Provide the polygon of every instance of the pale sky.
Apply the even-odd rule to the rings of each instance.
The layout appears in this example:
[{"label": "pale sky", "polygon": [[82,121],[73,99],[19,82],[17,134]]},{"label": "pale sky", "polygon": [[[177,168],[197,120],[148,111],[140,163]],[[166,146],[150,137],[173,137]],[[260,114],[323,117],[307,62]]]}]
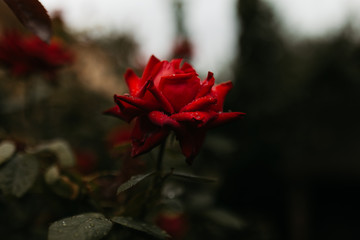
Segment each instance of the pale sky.
[{"label": "pale sky", "polygon": [[339,30],[343,26],[351,21],[355,26],[356,29],[360,30],[356,25],[360,25],[360,0],[264,0],[273,4],[280,18],[288,31],[296,36],[315,37],[321,36],[325,34],[330,33],[335,30]]},{"label": "pale sky", "polygon": [[[62,9],[65,21],[75,31],[88,30],[93,36],[101,36],[101,34],[114,31],[131,33],[139,44],[142,56],[146,59],[153,54],[162,59],[168,58],[175,36],[175,21],[172,8],[173,1],[169,0],[65,0],[40,0],[50,13],[57,9]],[[195,48],[195,53],[193,64],[200,73],[205,73],[210,70],[215,73],[233,61],[237,43],[236,0],[184,0],[185,24]],[[353,20],[360,23],[359,15],[360,11],[360,0],[264,0],[272,3],[287,31],[297,37],[303,37],[320,36],[340,27],[349,20],[349,13]]]}]

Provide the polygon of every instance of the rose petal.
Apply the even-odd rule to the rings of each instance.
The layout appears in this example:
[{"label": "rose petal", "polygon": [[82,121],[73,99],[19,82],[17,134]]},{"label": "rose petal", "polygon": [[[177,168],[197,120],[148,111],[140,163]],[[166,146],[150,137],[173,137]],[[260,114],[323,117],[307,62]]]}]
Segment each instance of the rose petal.
[{"label": "rose petal", "polygon": [[159,89],[168,100],[174,108],[175,112],[179,112],[181,108],[194,100],[200,86],[200,80],[196,75],[192,73],[186,74],[176,74],[170,76],[162,77],[159,85]]},{"label": "rose petal", "polygon": [[177,59],[174,59],[170,61],[169,65],[172,66],[173,69],[176,70],[180,69],[180,65],[182,60],[181,58]]},{"label": "rose petal", "polygon": [[226,113],[222,113],[218,114],[218,117],[212,121],[207,125],[207,128],[212,128],[223,124],[236,119],[240,119],[244,117],[246,114],[247,113],[239,112],[224,112]]},{"label": "rose petal", "polygon": [[181,63],[182,59],[175,59],[170,62],[166,61],[161,61],[156,67],[152,73],[151,79],[152,77],[155,86],[158,87],[162,77],[171,76],[175,74],[183,74],[184,72],[179,68]]},{"label": "rose petal", "polygon": [[204,129],[198,130],[200,129],[188,129],[186,130],[181,132],[177,132],[177,134],[176,135],[179,141],[182,152],[185,156],[186,158],[186,162],[191,165],[195,157],[198,153],[204,141],[206,133],[207,132],[202,130]]},{"label": "rose petal", "polygon": [[196,73],[196,71],[189,63],[185,62],[181,68],[181,70],[185,73]]},{"label": "rose petal", "polygon": [[117,105],[103,112],[104,114],[114,116],[119,118],[129,123],[133,118],[137,116],[143,112],[143,110],[136,107],[127,103],[123,102],[122,102]]},{"label": "rose petal", "polygon": [[149,86],[153,84],[154,83],[150,80],[148,80],[143,86],[137,94],[137,96],[135,97],[142,98],[147,101],[154,101],[154,100],[151,95],[152,94],[146,94],[148,93],[147,89],[148,91]]},{"label": "rose petal", "polygon": [[104,111],[103,113],[107,115],[118,116],[122,113],[121,112],[119,106],[118,107],[117,105],[113,107]]},{"label": "rose petal", "polygon": [[208,123],[210,121],[216,118],[218,114],[219,113],[213,112],[203,112],[197,111],[199,112],[183,112],[171,115],[171,118],[179,122],[185,122],[192,123],[195,125],[193,126],[201,127]]},{"label": "rose petal", "polygon": [[158,145],[165,140],[169,133],[169,129],[159,127],[153,124],[145,117],[137,117],[134,128],[132,134],[132,151],[131,155],[134,157],[147,152]]},{"label": "rose petal", "polygon": [[183,107],[180,111],[181,112],[185,112],[198,111],[207,110],[209,107],[217,102],[217,99],[210,95],[207,95],[207,96],[199,98],[196,99]]},{"label": "rose petal", "polygon": [[214,105],[213,106],[212,110],[222,112],[223,110],[223,106],[225,99],[226,96],[229,91],[233,86],[232,82],[225,82],[218,85],[212,87],[211,91],[213,95],[217,98],[217,103]]},{"label": "rose petal", "polygon": [[179,128],[180,126],[180,124],[178,122],[162,112],[158,111],[154,111],[150,113],[149,114],[148,116],[150,121],[154,124],[161,127],[168,126],[169,126],[173,128]]},{"label": "rose petal", "polygon": [[211,91],[211,87],[212,88],[215,82],[215,77],[214,79],[213,74],[212,72],[208,72],[208,75],[206,79],[205,79],[201,82],[201,86],[198,93],[196,97],[198,98],[201,97],[208,95]]},{"label": "rose petal", "polygon": [[142,86],[141,85],[141,79],[136,75],[132,69],[127,69],[124,75],[125,80],[128,86],[130,94],[133,96],[137,96],[137,94],[140,90]]},{"label": "rose petal", "polygon": [[164,111],[170,113],[174,113],[174,109],[173,107],[168,100],[163,94],[163,93],[158,90],[154,85],[152,82],[150,82],[148,87],[149,91],[153,94],[154,97],[159,103],[162,107]]},{"label": "rose petal", "polygon": [[124,107],[125,108],[126,108],[126,104],[125,106],[124,103],[128,103],[128,104],[143,110],[146,111],[151,111],[157,109],[158,107],[156,104],[156,103],[139,98],[128,95],[124,95],[118,96],[120,95],[115,95],[114,98],[115,101],[119,106],[122,111]]},{"label": "rose petal", "polygon": [[149,60],[144,70],[142,77],[141,77],[144,82],[150,79],[152,74],[154,70],[156,65],[161,62],[159,61],[161,60],[157,59],[154,55],[152,55]]}]

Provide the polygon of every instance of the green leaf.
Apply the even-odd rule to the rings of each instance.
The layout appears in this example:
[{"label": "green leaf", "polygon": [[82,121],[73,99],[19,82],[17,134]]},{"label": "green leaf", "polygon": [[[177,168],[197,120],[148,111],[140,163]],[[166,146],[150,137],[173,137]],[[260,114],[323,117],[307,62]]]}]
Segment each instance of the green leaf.
[{"label": "green leaf", "polygon": [[154,225],[149,224],[142,222],[134,220],[131,218],[118,216],[120,217],[116,217],[112,218],[112,221],[121,225],[128,228],[143,232],[148,234],[159,239],[169,239],[170,237],[165,231]]},{"label": "green leaf", "polygon": [[130,179],[118,187],[117,192],[117,194],[119,194],[124,191],[125,191],[130,188],[134,186],[146,178],[154,174],[154,171],[148,173],[147,174],[139,175],[132,176]]},{"label": "green leaf", "polygon": [[246,223],[240,218],[232,213],[222,209],[213,209],[204,213],[207,218],[220,225],[226,227],[231,228],[235,230],[241,230],[245,227]]},{"label": "green leaf", "polygon": [[11,194],[20,197],[24,195],[32,186],[36,179],[38,172],[39,167],[38,162],[35,158],[30,155],[24,154],[16,154],[0,171],[0,189],[6,194]]},{"label": "green leaf", "polygon": [[37,0],[4,0],[9,7],[24,26],[26,27],[44,41],[49,42],[51,35],[51,21],[49,16],[46,10],[41,3]]},{"label": "green leaf", "polygon": [[173,172],[169,174],[171,175],[169,176],[173,176],[178,177],[191,181],[200,182],[216,182],[217,180],[218,179],[207,177],[198,176],[187,173],[179,172]]},{"label": "green leaf", "polygon": [[0,165],[1,165],[9,159],[14,153],[16,149],[16,147],[14,143],[11,141],[5,140],[0,143]]},{"label": "green leaf", "polygon": [[50,225],[48,235],[48,240],[97,240],[101,239],[107,235],[111,229],[113,224],[112,222],[99,213],[87,213],[78,215],[63,219],[55,222]]},{"label": "green leaf", "polygon": [[55,155],[56,158],[61,167],[67,168],[74,167],[76,162],[75,157],[71,148],[69,144],[65,141],[60,139],[55,139],[57,140],[50,141],[39,145],[34,148],[27,149],[27,153],[35,154],[43,152],[49,152]]}]

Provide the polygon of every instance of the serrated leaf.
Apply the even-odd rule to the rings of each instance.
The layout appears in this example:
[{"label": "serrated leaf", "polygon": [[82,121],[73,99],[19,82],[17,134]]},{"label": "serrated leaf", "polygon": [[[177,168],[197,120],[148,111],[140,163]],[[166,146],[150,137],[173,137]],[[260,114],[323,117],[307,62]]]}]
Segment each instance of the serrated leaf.
[{"label": "serrated leaf", "polygon": [[10,161],[10,162],[5,165],[0,171],[0,189],[6,194],[11,194],[20,197],[24,195],[32,186],[36,179],[38,172],[39,167],[36,159],[30,155],[22,154],[16,154]]},{"label": "serrated leaf", "polygon": [[130,180],[127,181],[118,187],[117,191],[117,195],[118,194],[134,186],[146,178],[154,174],[154,171],[153,171],[146,174],[136,175],[131,177]]},{"label": "serrated leaf", "polygon": [[78,215],[63,219],[55,222],[50,225],[48,235],[48,240],[97,240],[101,239],[107,235],[111,229],[113,224],[112,222],[99,213],[87,213]]},{"label": "serrated leaf", "polygon": [[49,16],[46,10],[41,3],[37,0],[4,0],[9,7],[24,26],[26,27],[44,41],[49,42],[51,35],[51,21]]},{"label": "serrated leaf", "polygon": [[142,222],[134,220],[131,218],[118,216],[120,217],[116,217],[112,218],[112,221],[125,227],[139,231],[146,233],[150,235],[159,239],[169,239],[170,237],[165,231],[154,225],[149,224]]},{"label": "serrated leaf", "polygon": [[171,175],[172,176],[183,178],[190,181],[201,182],[216,182],[217,180],[218,179],[207,177],[198,176],[187,173],[179,172],[172,172]]}]

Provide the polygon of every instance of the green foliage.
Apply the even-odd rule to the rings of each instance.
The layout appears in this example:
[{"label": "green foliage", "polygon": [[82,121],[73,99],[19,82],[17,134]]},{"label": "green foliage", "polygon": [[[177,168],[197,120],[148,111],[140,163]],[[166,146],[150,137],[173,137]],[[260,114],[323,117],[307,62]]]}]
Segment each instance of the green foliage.
[{"label": "green foliage", "polygon": [[112,227],[112,222],[99,213],[87,213],[75,216],[74,216],[57,221],[51,224],[49,228],[48,240],[97,240],[101,239],[106,236]]},{"label": "green foliage", "polygon": [[128,228],[138,231],[143,232],[152,236],[159,239],[167,239],[171,237],[163,230],[154,225],[147,224],[147,223],[135,220],[129,217],[119,217],[121,216],[112,218],[112,221],[125,227]]},{"label": "green foliage", "polygon": [[131,177],[130,180],[127,181],[118,187],[117,192],[117,194],[119,194],[124,191],[125,191],[130,188],[134,186],[143,180],[152,175],[156,172],[153,171],[146,174],[136,175]]},{"label": "green foliage", "polygon": [[5,162],[15,153],[16,147],[14,143],[10,141],[4,141],[0,143],[0,166]]},{"label": "green foliage", "polygon": [[229,228],[237,230],[243,230],[246,226],[246,225],[245,221],[237,216],[233,213],[222,209],[213,209],[209,210],[204,213],[206,217],[219,225]]},{"label": "green foliage", "polygon": [[172,176],[180,178],[184,180],[185,180],[193,182],[202,182],[206,183],[215,182],[217,181],[217,179],[208,177],[197,176],[195,175],[183,172],[180,172],[174,171],[170,173],[170,176]]},{"label": "green foliage", "polygon": [[0,169],[0,189],[6,194],[15,195],[13,196],[19,197],[23,196],[32,186],[36,179],[38,173],[39,167],[38,162],[32,155],[24,154],[19,153],[14,156],[7,164]]}]

